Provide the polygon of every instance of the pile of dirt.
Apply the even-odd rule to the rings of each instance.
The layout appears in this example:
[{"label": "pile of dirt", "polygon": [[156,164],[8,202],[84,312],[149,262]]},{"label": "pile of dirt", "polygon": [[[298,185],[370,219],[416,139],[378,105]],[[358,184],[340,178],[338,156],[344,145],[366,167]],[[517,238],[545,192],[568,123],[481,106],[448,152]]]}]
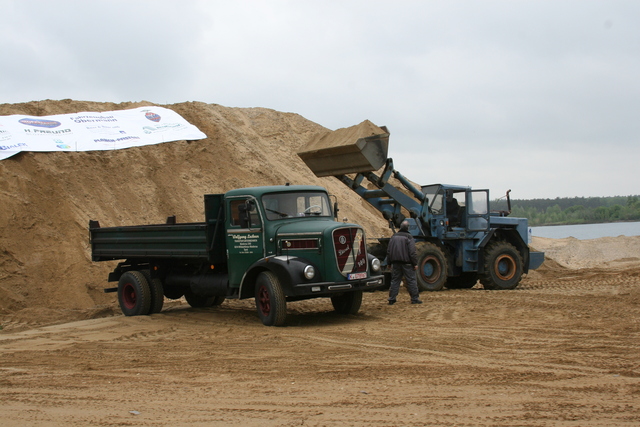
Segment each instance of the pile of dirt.
[{"label": "pile of dirt", "polygon": [[537,250],[545,252],[546,259],[545,264],[551,264],[547,261],[551,260],[559,266],[570,269],[607,268],[623,268],[628,266],[640,264],[640,236],[619,236],[585,240],[579,240],[572,237],[560,239],[533,237],[531,246]]},{"label": "pile of dirt", "polygon": [[389,134],[386,129],[383,129],[366,120],[359,124],[348,128],[319,133],[298,151],[298,155],[315,174],[320,177],[375,171],[384,166],[387,158]]},{"label": "pile of dirt", "polygon": [[[389,231],[377,212],[335,178],[317,178],[296,154],[306,143],[326,134],[327,129],[297,114],[280,112],[263,108],[232,108],[196,102],[186,102],[162,107],[174,110],[206,134],[208,138],[197,141],[180,141],[114,151],[38,153],[24,152],[0,162],[0,219],[3,225],[0,238],[0,325],[12,320],[19,323],[42,316],[47,319],[57,316],[74,320],[82,317],[91,318],[117,305],[114,294],[104,294],[107,274],[117,263],[95,263],[91,262],[88,229],[88,220],[99,220],[102,226],[163,223],[168,215],[176,215],[179,222],[203,221],[203,194],[225,192],[233,188],[290,183],[323,185],[341,201],[341,218],[363,225],[369,237],[389,236]],[[535,238],[532,246],[547,252],[548,262],[563,268],[579,268],[638,260],[640,238],[599,239],[595,241],[559,240]],[[67,100],[0,105],[0,115],[24,114],[31,117],[88,111],[99,112],[155,105],[147,102],[113,104]],[[365,136],[380,131],[365,126]]]},{"label": "pile of dirt", "polygon": [[[88,229],[88,220],[99,220],[102,226],[163,223],[168,215],[176,215],[179,222],[203,221],[204,215],[203,193],[223,193],[234,188],[288,183],[323,185],[341,201],[340,216],[363,226],[370,237],[389,233],[376,213],[335,178],[316,178],[295,153],[300,145],[327,129],[297,114],[280,112],[263,108],[229,108],[213,104],[187,102],[162,106],[174,110],[206,134],[206,139],[195,141],[180,141],[114,151],[38,153],[24,152],[0,162],[0,219],[3,225],[0,238],[0,316],[27,309],[40,307],[55,310],[92,310],[97,306],[115,304],[114,294],[104,294],[107,274],[116,263],[95,263],[91,262]],[[24,114],[30,116],[54,115],[86,111],[99,112],[155,105],[147,102],[114,104],[66,100],[46,101],[0,105],[0,115]],[[37,310],[30,310],[30,315],[37,316]]]}]

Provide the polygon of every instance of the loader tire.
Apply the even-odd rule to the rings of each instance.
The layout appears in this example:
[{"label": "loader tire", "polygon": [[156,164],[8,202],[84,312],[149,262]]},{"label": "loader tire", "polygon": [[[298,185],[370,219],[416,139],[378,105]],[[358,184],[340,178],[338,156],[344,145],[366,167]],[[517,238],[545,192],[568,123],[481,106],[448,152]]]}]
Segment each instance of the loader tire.
[{"label": "loader tire", "polygon": [[445,287],[449,289],[469,289],[473,287],[477,283],[478,279],[478,274],[475,272],[463,272],[460,276],[456,276],[448,277],[446,282]]},{"label": "loader tire", "polygon": [[517,249],[509,243],[502,241],[499,241],[488,244],[484,251],[484,270],[480,277],[480,281],[487,290],[503,290],[514,289],[520,282],[523,272],[523,261],[521,256]]},{"label": "loader tire", "polygon": [[218,297],[212,296],[204,296],[193,293],[191,290],[187,290],[184,295],[187,302],[191,307],[196,308],[205,308],[214,306]]},{"label": "loader tire", "polygon": [[144,315],[148,314],[151,306],[151,293],[149,284],[144,274],[139,271],[128,271],[121,276],[118,285],[118,298],[121,309],[125,316],[131,316]]},{"label": "loader tire", "polygon": [[418,258],[418,267],[416,272],[417,284],[420,291],[438,291],[442,289],[447,279],[447,260],[445,254],[439,247],[434,244],[426,242],[418,242],[416,246]]},{"label": "loader tire", "polygon": [[362,291],[354,291],[331,297],[331,301],[335,311],[340,314],[344,314],[347,315],[352,314],[357,314],[361,306],[362,301],[363,293]]},{"label": "loader tire", "polygon": [[184,295],[184,289],[179,287],[174,287],[164,286],[163,289],[164,296],[169,299],[179,299],[183,297]]}]

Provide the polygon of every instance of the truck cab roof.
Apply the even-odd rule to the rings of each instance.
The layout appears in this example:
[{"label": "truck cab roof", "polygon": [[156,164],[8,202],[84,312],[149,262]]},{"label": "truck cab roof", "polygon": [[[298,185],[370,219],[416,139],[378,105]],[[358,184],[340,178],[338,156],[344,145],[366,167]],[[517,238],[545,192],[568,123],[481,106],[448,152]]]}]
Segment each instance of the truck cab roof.
[{"label": "truck cab roof", "polygon": [[305,185],[280,185],[278,186],[264,186],[250,187],[231,190],[225,193],[225,197],[244,196],[248,195],[251,196],[258,197],[268,193],[289,192],[312,191],[321,191],[326,193],[327,190],[323,187],[319,186]]}]

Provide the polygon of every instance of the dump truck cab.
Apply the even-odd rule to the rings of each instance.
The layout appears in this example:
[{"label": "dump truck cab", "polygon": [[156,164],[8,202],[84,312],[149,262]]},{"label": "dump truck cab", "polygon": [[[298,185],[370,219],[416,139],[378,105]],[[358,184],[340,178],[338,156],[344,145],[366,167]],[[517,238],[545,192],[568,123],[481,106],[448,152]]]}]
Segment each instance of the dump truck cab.
[{"label": "dump truck cab", "polygon": [[336,222],[330,200],[325,188],[314,186],[274,186],[233,190],[223,195],[227,211],[225,221],[227,258],[230,288],[237,288],[240,299],[253,296],[253,284],[260,272],[271,271],[279,276],[288,300],[300,299],[333,291],[366,290],[382,284],[378,279],[362,281],[371,277],[370,264],[374,260],[367,255],[363,229],[359,225]]}]

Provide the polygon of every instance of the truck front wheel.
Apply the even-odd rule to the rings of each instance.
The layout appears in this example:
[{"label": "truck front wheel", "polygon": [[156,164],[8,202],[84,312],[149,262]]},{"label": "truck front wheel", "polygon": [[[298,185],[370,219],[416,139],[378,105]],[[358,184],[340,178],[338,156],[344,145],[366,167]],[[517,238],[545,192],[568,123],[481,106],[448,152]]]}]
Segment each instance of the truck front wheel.
[{"label": "truck front wheel", "polygon": [[363,293],[362,291],[354,291],[331,297],[331,301],[334,308],[337,313],[342,314],[357,314],[361,306],[362,301]]},{"label": "truck front wheel", "polygon": [[445,255],[441,249],[432,243],[424,242],[416,244],[418,260],[418,267],[416,272],[417,280],[417,284],[420,291],[438,291],[442,289],[447,279],[447,261]]},{"label": "truck front wheel", "polygon": [[493,242],[488,245],[484,252],[484,271],[480,276],[480,281],[483,285],[485,289],[494,290],[499,290],[514,289],[520,281],[523,273],[523,263],[521,255],[514,246],[506,242]]},{"label": "truck front wheel", "polygon": [[121,276],[118,285],[118,298],[121,309],[125,316],[130,316],[145,315],[149,313],[151,305],[151,293],[149,284],[144,274],[138,271],[128,271]]},{"label": "truck front wheel", "polygon": [[256,281],[255,292],[255,301],[258,314],[263,324],[267,326],[279,326],[285,323],[287,313],[286,310],[286,299],[278,279],[276,275],[271,272],[266,271],[259,274]]}]

